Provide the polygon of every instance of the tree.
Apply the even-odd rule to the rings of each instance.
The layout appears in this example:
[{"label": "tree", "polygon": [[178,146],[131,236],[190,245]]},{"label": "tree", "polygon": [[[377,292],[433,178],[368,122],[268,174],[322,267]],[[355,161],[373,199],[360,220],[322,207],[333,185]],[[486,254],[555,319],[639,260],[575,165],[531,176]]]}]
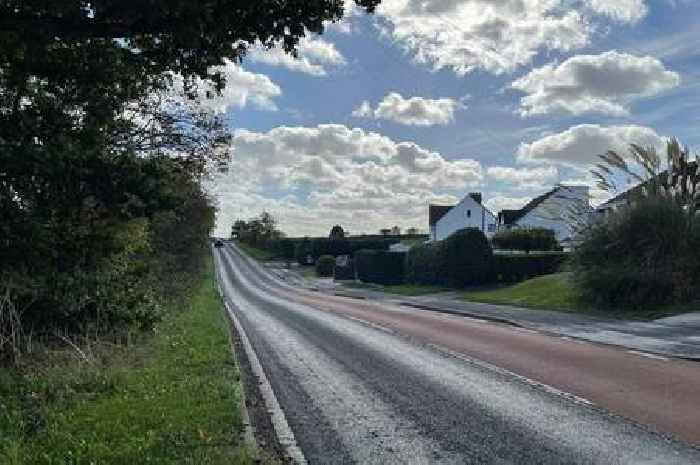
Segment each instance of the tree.
[{"label": "tree", "polygon": [[333,226],[329,234],[329,239],[332,240],[337,240],[344,239],[345,237],[345,233],[343,229],[340,225],[336,225],[334,226]]},{"label": "tree", "polygon": [[[201,185],[212,163],[225,156],[231,133],[221,117],[201,103],[220,92],[226,85],[226,70],[242,61],[250,45],[279,45],[293,55],[301,38],[310,33],[321,33],[326,22],[341,19],[345,2],[333,0],[201,0],[92,0],[0,0],[0,212],[0,292],[12,286],[12,297],[19,306],[32,304],[23,314],[45,325],[83,327],[93,321],[129,321],[141,312],[145,320],[156,314],[156,298],[164,281],[157,262],[183,268],[198,263],[197,254],[206,253],[207,237],[213,223],[213,208]],[[248,224],[255,240],[276,230],[265,217]],[[378,0],[356,0],[370,12]]]}]

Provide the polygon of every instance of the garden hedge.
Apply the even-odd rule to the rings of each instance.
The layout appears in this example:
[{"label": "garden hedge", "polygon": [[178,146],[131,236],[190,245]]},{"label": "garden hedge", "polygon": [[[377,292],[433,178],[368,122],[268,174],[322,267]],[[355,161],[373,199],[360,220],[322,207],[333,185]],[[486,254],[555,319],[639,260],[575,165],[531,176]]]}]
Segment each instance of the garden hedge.
[{"label": "garden hedge", "polygon": [[334,272],[335,264],[336,263],[335,258],[331,255],[323,255],[317,259],[315,266],[318,277],[329,277],[333,276]]},{"label": "garden hedge", "polygon": [[357,278],[364,282],[375,283],[389,285],[400,284],[404,282],[404,271],[405,253],[363,249],[356,252],[354,256],[354,260]]},{"label": "garden hedge", "polygon": [[493,281],[494,272],[494,262],[492,249],[486,237],[482,231],[476,228],[465,228],[452,234],[440,244],[438,256],[439,260],[439,268],[449,286],[459,288],[477,284],[483,284]]},{"label": "garden hedge", "polygon": [[494,247],[503,250],[516,250],[528,252],[533,251],[546,251],[561,250],[556,238],[553,230],[544,228],[514,228],[496,233],[491,240]]},{"label": "garden hedge", "polygon": [[495,265],[495,270],[494,277],[499,281],[509,283],[521,281],[537,276],[554,273],[558,272],[569,255],[565,253],[549,253],[545,254],[514,254],[502,255],[498,254],[494,255]]},{"label": "garden hedge", "polygon": [[445,284],[444,274],[441,272],[439,258],[439,245],[434,243],[430,243],[412,247],[408,252],[406,256],[406,263],[405,267],[406,281],[411,283],[429,285],[440,285]]}]

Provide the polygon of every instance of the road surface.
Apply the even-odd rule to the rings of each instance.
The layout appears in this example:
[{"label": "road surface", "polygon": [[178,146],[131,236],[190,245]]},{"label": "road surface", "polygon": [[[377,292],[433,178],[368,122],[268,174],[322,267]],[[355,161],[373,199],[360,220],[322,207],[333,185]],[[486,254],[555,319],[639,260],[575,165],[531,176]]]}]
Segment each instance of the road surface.
[{"label": "road surface", "polygon": [[[277,280],[231,245],[215,251],[221,286],[259,360],[306,461],[313,464],[467,463],[482,464],[700,464],[700,451],[686,444],[700,442],[699,400],[700,374],[694,363],[656,360],[610,348],[573,342],[472,319],[313,293],[294,288]],[[671,439],[664,433],[672,433],[683,440]]]}]

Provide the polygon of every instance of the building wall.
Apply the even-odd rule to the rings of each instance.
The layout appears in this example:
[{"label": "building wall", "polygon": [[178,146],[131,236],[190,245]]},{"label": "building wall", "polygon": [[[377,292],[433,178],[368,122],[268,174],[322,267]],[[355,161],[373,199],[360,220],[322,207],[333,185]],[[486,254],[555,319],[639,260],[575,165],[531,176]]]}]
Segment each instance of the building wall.
[{"label": "building wall", "polygon": [[[469,196],[466,196],[460,203],[455,206],[438,221],[435,226],[435,234],[430,238],[434,240],[443,240],[458,230],[469,227],[474,227],[483,231],[489,238],[495,233],[497,226],[497,219],[489,210]],[[483,213],[483,223],[482,220],[482,211]]]},{"label": "building wall", "polygon": [[[586,221],[590,214],[589,188],[584,186],[566,186],[533,209],[515,223],[515,227],[540,227],[554,230],[557,240],[561,242],[572,237],[575,231],[575,221]],[[577,220],[573,220],[572,215],[576,212]]]}]

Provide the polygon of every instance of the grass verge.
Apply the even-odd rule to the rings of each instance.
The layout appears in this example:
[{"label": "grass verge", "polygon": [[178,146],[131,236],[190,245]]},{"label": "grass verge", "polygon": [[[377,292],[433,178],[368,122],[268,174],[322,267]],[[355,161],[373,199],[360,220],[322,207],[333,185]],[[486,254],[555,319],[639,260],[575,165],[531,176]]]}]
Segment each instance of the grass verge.
[{"label": "grass verge", "polygon": [[669,305],[632,309],[596,309],[581,301],[571,280],[571,274],[562,272],[533,278],[517,284],[492,290],[465,292],[461,293],[460,298],[471,301],[507,305],[529,308],[585,314],[595,316],[622,319],[628,319],[651,320],[697,310],[699,304],[687,305]]},{"label": "grass verge", "polygon": [[0,369],[0,464],[247,464],[255,462],[250,450],[240,442],[241,419],[239,409],[240,383],[238,371],[231,358],[227,325],[213,279],[212,264],[189,300],[168,310],[167,319],[158,325],[153,335],[141,335],[128,345],[97,342],[82,346],[87,358],[79,360],[72,349],[50,350],[24,360],[18,369]]}]

